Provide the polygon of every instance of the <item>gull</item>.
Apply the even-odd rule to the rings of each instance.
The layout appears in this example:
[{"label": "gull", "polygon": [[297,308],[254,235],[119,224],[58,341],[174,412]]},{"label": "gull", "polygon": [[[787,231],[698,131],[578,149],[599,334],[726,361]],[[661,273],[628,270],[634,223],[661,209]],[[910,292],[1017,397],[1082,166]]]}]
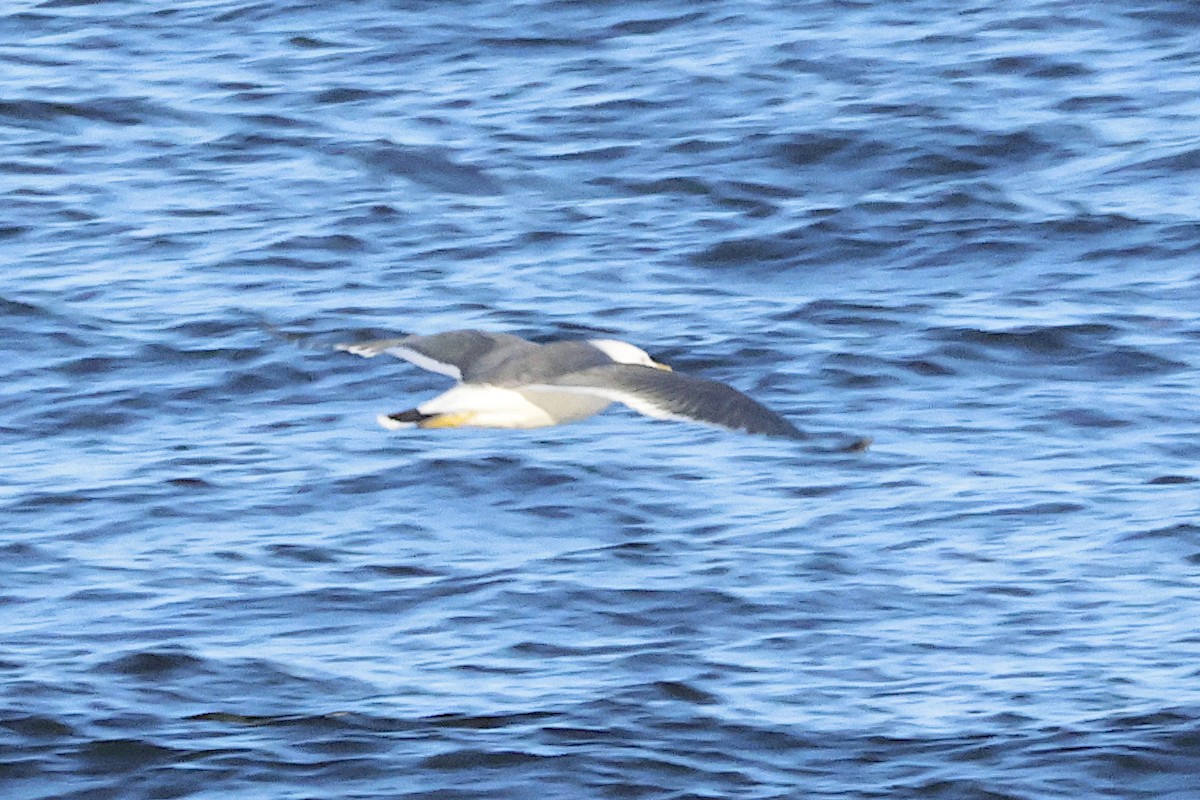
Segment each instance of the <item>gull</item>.
[{"label": "gull", "polygon": [[535,343],[510,334],[470,330],[459,330],[430,334],[335,345],[337,349],[365,357],[388,353],[429,371],[449,376],[459,382],[453,388],[408,410],[376,417],[384,428],[536,428],[583,420],[618,402],[648,417],[704,423],[736,431],[800,439],[805,435],[788,420],[725,383],[674,372],[667,365],[656,362],[642,348],[613,339]]}]

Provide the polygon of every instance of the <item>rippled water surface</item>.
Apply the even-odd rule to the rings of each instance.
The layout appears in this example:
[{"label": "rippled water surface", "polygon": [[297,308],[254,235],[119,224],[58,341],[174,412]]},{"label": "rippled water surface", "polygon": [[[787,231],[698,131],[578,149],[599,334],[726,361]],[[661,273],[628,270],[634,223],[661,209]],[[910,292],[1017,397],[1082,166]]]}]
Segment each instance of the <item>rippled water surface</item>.
[{"label": "rippled water surface", "polygon": [[[4,798],[1200,798],[1200,14],[1193,3],[549,2],[14,2],[0,11],[0,609],[0,784]],[[514,332],[534,339],[613,337],[635,342],[678,370],[730,382],[815,434],[800,444],[609,412],[585,423],[534,431],[383,431],[372,421],[445,387],[444,379],[391,359],[360,360],[330,347],[339,341],[467,327]],[[845,435],[874,438],[867,453],[822,446]]]}]

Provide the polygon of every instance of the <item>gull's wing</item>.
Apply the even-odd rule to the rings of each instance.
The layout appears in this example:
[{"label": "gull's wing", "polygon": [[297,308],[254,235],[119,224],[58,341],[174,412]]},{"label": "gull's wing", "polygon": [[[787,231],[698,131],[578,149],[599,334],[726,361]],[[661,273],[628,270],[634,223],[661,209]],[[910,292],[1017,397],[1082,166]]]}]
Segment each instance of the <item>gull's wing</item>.
[{"label": "gull's wing", "polygon": [[612,364],[574,372],[524,388],[574,392],[596,396],[621,403],[638,412],[656,418],[700,422],[749,433],[804,439],[804,434],[792,423],[741,392],[723,383],[640,365]]},{"label": "gull's wing", "polygon": [[408,361],[423,369],[452,377],[458,380],[470,379],[471,375],[514,354],[538,346],[514,335],[490,333],[472,330],[459,330],[424,336],[412,336],[336,345],[336,349],[367,357],[387,353]]}]

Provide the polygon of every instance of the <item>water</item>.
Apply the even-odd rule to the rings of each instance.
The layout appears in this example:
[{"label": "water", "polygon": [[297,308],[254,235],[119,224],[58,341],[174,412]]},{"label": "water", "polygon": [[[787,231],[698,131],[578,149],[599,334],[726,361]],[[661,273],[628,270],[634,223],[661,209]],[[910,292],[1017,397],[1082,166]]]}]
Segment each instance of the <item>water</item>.
[{"label": "water", "polygon": [[[468,3],[49,2],[8,2],[0,19],[0,327],[2,786],[4,798],[530,798],[1200,798],[1200,469],[1200,93],[1199,17],[1193,3]],[[652,421],[622,410],[557,430],[386,433],[372,421],[445,387],[442,379],[389,359],[361,360],[330,349],[339,340],[475,326],[543,339],[606,336],[630,340],[680,370],[732,382],[816,435],[812,446]],[[816,444],[834,436],[873,436],[868,453],[832,453]]]}]

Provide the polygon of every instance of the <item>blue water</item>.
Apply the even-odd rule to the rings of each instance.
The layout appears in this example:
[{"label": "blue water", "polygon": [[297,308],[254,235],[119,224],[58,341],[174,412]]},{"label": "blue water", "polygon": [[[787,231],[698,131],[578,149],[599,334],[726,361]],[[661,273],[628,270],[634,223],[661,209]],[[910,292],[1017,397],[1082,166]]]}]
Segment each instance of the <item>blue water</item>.
[{"label": "blue water", "polygon": [[[1199,798],[1200,788],[1200,13],[1194,3],[550,2],[501,3],[13,0],[0,17],[0,796],[23,798],[989,798]],[[535,431],[383,431],[373,421],[445,388],[445,380],[392,359],[363,360],[331,349],[339,341],[467,326],[538,339],[612,337],[634,342],[680,371],[731,382],[814,434],[803,444],[652,420],[618,409],[583,423]],[[868,452],[840,452],[821,443],[863,435],[875,440]]]}]

